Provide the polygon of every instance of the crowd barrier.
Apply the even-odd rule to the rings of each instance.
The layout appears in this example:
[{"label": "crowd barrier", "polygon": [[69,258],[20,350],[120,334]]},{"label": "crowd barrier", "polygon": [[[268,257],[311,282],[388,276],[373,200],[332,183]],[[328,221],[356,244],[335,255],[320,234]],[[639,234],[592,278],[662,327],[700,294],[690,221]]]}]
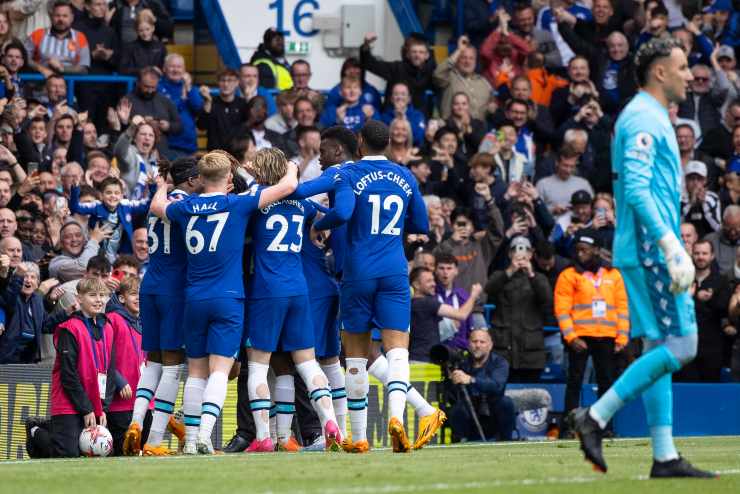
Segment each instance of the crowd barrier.
[{"label": "crowd barrier", "polygon": [[[27,458],[25,447],[25,419],[30,416],[47,416],[50,390],[51,367],[32,365],[2,365],[0,369],[0,459],[20,459]],[[372,376],[368,398],[368,439],[372,447],[389,447],[389,441],[386,429],[388,411],[383,388]],[[236,380],[229,382],[228,393],[221,416],[214,431],[214,446],[219,447],[227,442],[236,430]],[[431,403],[436,406],[437,402],[437,386],[440,376],[439,367],[434,365],[411,364],[411,382],[420,393]],[[406,422],[410,436],[414,439],[418,432],[418,423],[411,407],[407,408]],[[170,448],[176,448],[177,444],[167,434],[165,440]],[[176,408],[180,408],[182,394],[180,392]],[[440,438],[433,438],[432,443],[438,443]]]}]

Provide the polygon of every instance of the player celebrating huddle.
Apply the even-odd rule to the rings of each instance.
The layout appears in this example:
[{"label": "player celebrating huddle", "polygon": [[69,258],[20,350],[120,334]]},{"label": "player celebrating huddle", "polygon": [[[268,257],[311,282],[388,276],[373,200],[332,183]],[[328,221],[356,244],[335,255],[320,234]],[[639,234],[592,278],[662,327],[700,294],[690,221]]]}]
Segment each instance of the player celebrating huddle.
[{"label": "player celebrating huddle", "polygon": [[[137,455],[141,449],[141,436],[144,417],[152,399],[155,403],[152,421],[147,441],[142,451],[144,455],[159,456],[169,454],[169,450],[160,445],[168,422],[179,438],[183,440],[182,423],[170,421],[179,388],[179,371],[184,362],[183,339],[183,314],[186,258],[184,231],[166,219],[161,219],[152,214],[148,218],[149,264],[140,288],[140,306],[142,326],[142,349],[147,352],[147,364],[142,372],[138,385],[132,420],[124,440],[123,450],[125,455]],[[170,167],[160,167],[160,173],[170,178],[174,188],[169,194],[169,200],[180,200],[200,191],[201,184],[198,178],[197,159],[188,157],[175,160]]]},{"label": "player celebrating huddle", "polygon": [[[244,291],[242,277],[242,259],[245,233],[251,213],[291,194],[297,185],[297,167],[289,163],[286,167],[286,174],[276,185],[262,189],[253,188],[249,192],[237,195],[227,193],[232,178],[232,165],[237,162],[228,153],[218,150],[207,153],[198,161],[198,169],[203,185],[203,194],[170,203],[167,199],[165,182],[159,179],[157,192],[152,202],[151,212],[161,218],[167,219],[184,231],[187,254],[187,277],[184,318],[188,323],[184,336],[189,374],[185,387],[183,403],[186,431],[185,454],[213,454],[211,434],[224,402],[229,372],[238,353],[242,336],[244,309]],[[256,159],[264,159],[265,152],[261,150]]]},{"label": "player celebrating huddle", "polygon": [[[342,436],[336,422],[328,381],[315,359],[313,330],[306,281],[304,276],[301,254],[303,239],[303,227],[307,214],[313,213],[309,201],[281,200],[261,209],[256,213],[250,229],[253,241],[254,273],[249,282],[248,329],[250,346],[247,350],[249,371],[248,390],[256,428],[256,438],[246,451],[253,452],[270,452],[274,450],[270,435],[268,414],[271,404],[267,378],[271,354],[279,349],[291,353],[297,371],[305,383],[324,430],[327,448],[338,450],[342,441]],[[260,152],[254,162],[252,170],[260,192],[267,185],[274,184],[285,174],[286,161],[281,151],[267,149]]]},{"label": "player celebrating huddle", "polygon": [[406,169],[387,160],[383,155],[389,141],[389,129],[381,122],[369,121],[362,129],[359,139],[359,150],[364,159],[340,168],[337,182],[335,208],[314,225],[317,230],[330,229],[347,221],[346,257],[343,266],[343,284],[340,296],[342,311],[343,344],[346,354],[346,385],[355,451],[368,450],[366,437],[368,380],[367,359],[370,343],[370,331],[375,327],[382,327],[382,339],[389,365],[387,384],[390,420],[388,426],[394,452],[407,452],[412,448],[403,425],[407,389],[409,385],[408,332],[410,321],[410,292],[403,243],[404,230],[414,233],[426,233],[428,229],[426,208],[413,175]]}]

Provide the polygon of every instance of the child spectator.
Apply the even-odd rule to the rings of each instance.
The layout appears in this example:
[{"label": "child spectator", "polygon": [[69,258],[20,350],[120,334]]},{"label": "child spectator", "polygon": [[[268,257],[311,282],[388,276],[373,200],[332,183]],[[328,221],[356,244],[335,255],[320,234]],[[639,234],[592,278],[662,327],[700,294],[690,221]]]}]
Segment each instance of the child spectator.
[{"label": "child spectator", "polygon": [[102,243],[101,250],[112,263],[115,259],[119,251],[128,254],[133,253],[133,216],[144,215],[148,211],[150,199],[142,200],[131,200],[123,198],[123,188],[119,178],[109,177],[102,181],[98,188],[101,194],[102,200],[86,203],[80,203],[80,189],[78,184],[72,187],[69,207],[71,212],[89,215],[89,229],[94,228],[99,222],[107,229],[112,231],[111,237]]},{"label": "child spectator", "polygon": [[164,44],[154,36],[155,28],[155,20],[152,14],[148,11],[142,11],[137,16],[135,23],[137,38],[133,41],[124,45],[121,51],[119,68],[119,72],[123,74],[133,75],[137,75],[140,69],[147,67],[155,67],[162,69],[167,52]]},{"label": "child spectator", "polygon": [[77,299],[81,309],[54,330],[54,342],[57,352],[52,372],[50,421],[31,417],[26,422],[26,447],[29,455],[33,458],[62,457],[80,457],[79,436],[83,429],[93,427],[97,424],[107,426],[106,411],[115,391],[115,351],[113,347],[113,329],[104,316],[104,310],[109,291],[105,284],[97,278],[85,278],[79,282]]},{"label": "child spectator", "polygon": [[121,281],[118,298],[122,304],[106,314],[113,330],[113,345],[115,349],[116,357],[115,365],[122,378],[116,385],[116,392],[110,406],[110,412],[108,417],[109,429],[113,437],[113,455],[122,455],[123,437],[131,421],[134,405],[136,388],[141,374],[141,370],[145,364],[145,356],[142,349],[141,332],[141,326],[139,316],[139,280],[137,276],[127,276]]},{"label": "child spectator", "polygon": [[351,130],[357,133],[363,127],[366,121],[373,118],[376,112],[373,106],[361,101],[362,89],[360,79],[346,77],[342,80],[340,88],[341,103],[337,106],[327,104],[320,118],[320,122],[323,127],[330,127],[336,125],[342,125]]}]

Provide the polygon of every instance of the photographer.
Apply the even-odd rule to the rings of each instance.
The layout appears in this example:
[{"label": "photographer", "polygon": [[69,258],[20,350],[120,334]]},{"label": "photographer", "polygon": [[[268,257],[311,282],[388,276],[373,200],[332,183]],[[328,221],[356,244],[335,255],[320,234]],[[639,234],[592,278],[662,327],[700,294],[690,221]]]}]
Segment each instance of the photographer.
[{"label": "photographer", "polygon": [[[509,365],[505,359],[492,352],[493,342],[491,335],[487,330],[475,328],[471,332],[469,338],[469,354],[458,369],[453,370],[449,377],[454,384],[467,386],[474,412],[477,416],[486,438],[495,438],[499,440],[511,440],[516,412],[514,402],[504,394],[509,374]],[[452,430],[452,442],[464,440],[481,440],[471,413],[470,406],[466,400],[458,399],[451,411],[449,420]]]}]

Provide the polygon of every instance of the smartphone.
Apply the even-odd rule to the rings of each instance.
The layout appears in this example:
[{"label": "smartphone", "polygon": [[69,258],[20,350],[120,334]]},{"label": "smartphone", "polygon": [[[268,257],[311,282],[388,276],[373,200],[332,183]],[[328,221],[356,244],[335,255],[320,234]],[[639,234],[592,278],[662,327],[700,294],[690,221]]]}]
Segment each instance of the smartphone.
[{"label": "smartphone", "polygon": [[61,211],[66,208],[67,208],[67,201],[65,197],[57,197],[55,201],[55,207],[56,211]]},{"label": "smartphone", "polygon": [[607,209],[599,207],[601,208],[596,208],[595,212],[595,216],[599,218],[604,219],[606,216],[606,210]]},{"label": "smartphone", "polygon": [[111,278],[112,278],[120,282],[125,276],[125,272],[122,271],[117,269],[112,270]]},{"label": "smartphone", "polygon": [[27,165],[27,174],[31,176],[34,176],[38,174],[39,167],[39,163],[37,162],[29,162]]}]

